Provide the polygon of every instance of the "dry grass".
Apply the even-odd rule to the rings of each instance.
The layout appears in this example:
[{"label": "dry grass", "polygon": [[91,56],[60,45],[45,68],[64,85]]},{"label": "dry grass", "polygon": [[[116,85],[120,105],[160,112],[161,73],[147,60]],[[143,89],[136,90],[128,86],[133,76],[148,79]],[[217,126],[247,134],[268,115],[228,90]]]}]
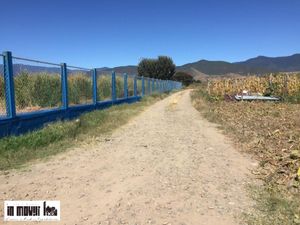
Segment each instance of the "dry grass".
[{"label": "dry grass", "polygon": [[[206,91],[203,87],[194,91],[192,95],[194,106],[210,121],[220,124],[225,133],[231,137],[237,144],[240,149],[254,155],[261,165],[255,173],[256,177],[264,181],[266,190],[262,191],[258,198],[261,202],[260,206],[266,210],[261,217],[255,217],[257,223],[250,223],[253,224],[281,224],[279,223],[258,223],[262,217],[268,218],[272,222],[271,217],[273,210],[277,211],[278,218],[275,216],[277,222],[284,218],[292,219],[283,224],[295,224],[300,213],[300,182],[297,173],[300,166],[300,105],[287,103],[255,102],[235,102],[215,101]],[[288,210],[284,205],[293,207]],[[292,213],[296,214],[291,217]]]}]

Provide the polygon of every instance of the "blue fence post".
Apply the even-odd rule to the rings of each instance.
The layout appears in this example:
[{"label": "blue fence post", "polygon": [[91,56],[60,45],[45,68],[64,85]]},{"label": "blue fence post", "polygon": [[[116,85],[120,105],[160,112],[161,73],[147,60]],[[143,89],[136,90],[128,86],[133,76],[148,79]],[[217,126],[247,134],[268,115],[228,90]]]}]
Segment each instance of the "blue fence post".
[{"label": "blue fence post", "polygon": [[61,80],[62,96],[62,108],[66,110],[68,107],[68,84],[67,80],[68,82],[67,75],[67,67],[66,63],[62,63],[61,66]]},{"label": "blue fence post", "polygon": [[137,97],[137,78],[138,77],[134,76],[134,96]]},{"label": "blue fence post", "polygon": [[112,101],[114,102],[116,99],[116,78],[115,73],[113,70],[111,77],[112,75]]},{"label": "blue fence post", "polygon": [[142,94],[140,95],[144,96],[145,94],[145,81],[143,76],[142,79]]},{"label": "blue fence post", "polygon": [[96,105],[98,100],[97,87],[97,69],[93,69],[92,71],[93,87],[93,104]]},{"label": "blue fence post", "polygon": [[4,52],[3,51],[3,56],[4,76],[5,88],[6,108],[6,113],[8,118],[14,118],[16,115],[16,113],[15,96],[14,85],[13,70],[12,53],[8,51]]},{"label": "blue fence post", "polygon": [[126,73],[123,74],[124,78],[124,98],[128,98],[128,78]]}]

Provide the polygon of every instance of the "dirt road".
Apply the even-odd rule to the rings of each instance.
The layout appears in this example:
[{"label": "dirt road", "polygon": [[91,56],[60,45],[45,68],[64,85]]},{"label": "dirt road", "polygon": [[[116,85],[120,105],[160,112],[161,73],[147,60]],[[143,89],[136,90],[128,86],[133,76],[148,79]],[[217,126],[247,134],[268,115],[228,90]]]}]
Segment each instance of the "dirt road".
[{"label": "dirt road", "polygon": [[[202,118],[199,113],[192,107],[189,95],[191,91],[187,90],[175,94],[151,106],[124,126],[115,131],[111,136],[98,138],[90,143],[84,143],[77,148],[61,154],[46,162],[41,162],[30,165],[26,171],[12,171],[8,174],[0,174],[0,200],[61,200],[61,224],[129,224],[133,224],[212,225],[226,225],[243,224],[238,220],[242,212],[249,209],[252,203],[247,196],[245,189],[245,182],[249,181],[247,175],[253,166],[252,162],[237,151],[215,126]],[[3,215],[3,205],[0,210]]]}]

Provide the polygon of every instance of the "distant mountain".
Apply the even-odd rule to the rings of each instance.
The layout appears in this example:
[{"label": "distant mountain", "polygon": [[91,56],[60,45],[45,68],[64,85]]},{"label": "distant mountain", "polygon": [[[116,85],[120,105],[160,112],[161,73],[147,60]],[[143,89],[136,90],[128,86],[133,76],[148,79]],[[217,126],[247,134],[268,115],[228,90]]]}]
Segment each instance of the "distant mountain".
[{"label": "distant mountain", "polygon": [[[195,74],[195,72],[200,72],[209,75],[221,75],[231,73],[244,74],[257,72],[257,70],[247,66],[248,65],[243,65],[221,61],[213,61],[201,60],[196,62],[187,64],[177,67],[177,70],[182,71],[191,72],[189,73]],[[268,72],[265,70],[260,68],[260,72]]]},{"label": "distant mountain", "polygon": [[[20,74],[18,73],[26,71],[32,73],[39,73],[43,72],[48,73],[60,73],[60,67],[52,67],[36,66],[21,64],[14,64],[13,66],[13,70],[15,75]],[[0,73],[2,73],[3,69],[3,64],[0,64]]]},{"label": "distant mountain", "polygon": [[271,57],[259,56],[255,58],[250,59],[243,62],[234,63],[237,65],[243,65],[254,68],[263,68],[270,71],[279,72],[287,72],[300,71],[300,54],[294,54],[294,55],[283,57]]},{"label": "distant mountain", "polygon": [[138,74],[137,73],[137,66],[131,65],[127,66],[123,66],[111,68],[105,67],[105,69],[101,68],[98,68],[97,71],[101,73],[99,74],[103,74],[112,73],[110,72],[114,71],[118,74],[122,74],[126,73],[130,75]]},{"label": "distant mountain", "polygon": [[[295,54],[295,55],[283,57],[269,57],[261,56],[254,58],[241,62],[231,63],[224,61],[215,61],[201,60],[196,62],[185,64],[181,66],[177,66],[176,70],[181,71],[185,71],[190,73],[196,77],[206,77],[209,75],[225,75],[235,74],[239,75],[256,74],[261,74],[273,72],[289,72],[300,71],[300,54]],[[106,73],[113,70],[117,73],[137,74],[137,66],[121,66],[119,67],[109,68],[100,72]]]},{"label": "distant mountain", "polygon": [[300,54],[295,54],[295,55],[283,57],[269,57],[261,56],[254,58],[241,62],[231,63],[223,61],[212,61],[202,60],[192,63],[187,64],[177,67],[177,70],[181,70],[192,73],[194,76],[198,72],[203,73],[209,75],[219,75],[230,74],[230,73],[243,75],[250,74],[260,74],[274,72],[289,72],[300,71]]},{"label": "distant mountain", "polygon": [[[177,66],[176,71],[183,71],[187,72],[191,74],[196,78],[206,78],[212,75],[239,75],[256,74],[260,74],[274,72],[289,72],[300,71],[300,54],[294,54],[294,55],[282,57],[270,57],[260,56],[245,61],[239,62],[231,63],[224,61],[214,61],[202,60],[182,65],[183,66]],[[57,67],[47,67],[35,66],[19,64],[14,64],[14,71],[16,75],[21,71],[36,72],[59,73],[61,68]],[[127,66],[122,66],[111,68],[107,67],[97,68],[97,71],[101,74],[107,74],[112,72],[110,71],[114,71],[118,74],[126,73],[130,75],[137,74],[137,66],[133,65]],[[0,71],[4,68],[0,65]]]}]

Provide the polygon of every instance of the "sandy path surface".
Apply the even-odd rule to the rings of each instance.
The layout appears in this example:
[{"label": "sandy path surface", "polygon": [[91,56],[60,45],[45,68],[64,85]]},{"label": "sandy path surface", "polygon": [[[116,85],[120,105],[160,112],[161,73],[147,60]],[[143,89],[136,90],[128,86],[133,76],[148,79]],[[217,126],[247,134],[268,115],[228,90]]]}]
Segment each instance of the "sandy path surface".
[{"label": "sandy path surface", "polygon": [[[241,155],[215,126],[202,118],[199,113],[192,107],[190,99],[190,91],[186,90],[175,94],[151,106],[124,126],[115,131],[111,136],[99,138],[88,144],[83,144],[77,148],[54,157],[46,162],[41,162],[30,165],[26,171],[12,171],[7,174],[0,175],[0,202],[8,199],[21,200],[61,200],[61,221],[48,224],[91,224],[123,224],[140,225],[144,224],[213,225],[227,225],[242,224],[239,220],[241,213],[251,207],[252,203],[245,190],[245,182],[250,181],[247,174],[254,164],[246,157]],[[1,204],[0,213],[3,219],[3,203]],[[0,224],[5,222],[1,219]]]}]

